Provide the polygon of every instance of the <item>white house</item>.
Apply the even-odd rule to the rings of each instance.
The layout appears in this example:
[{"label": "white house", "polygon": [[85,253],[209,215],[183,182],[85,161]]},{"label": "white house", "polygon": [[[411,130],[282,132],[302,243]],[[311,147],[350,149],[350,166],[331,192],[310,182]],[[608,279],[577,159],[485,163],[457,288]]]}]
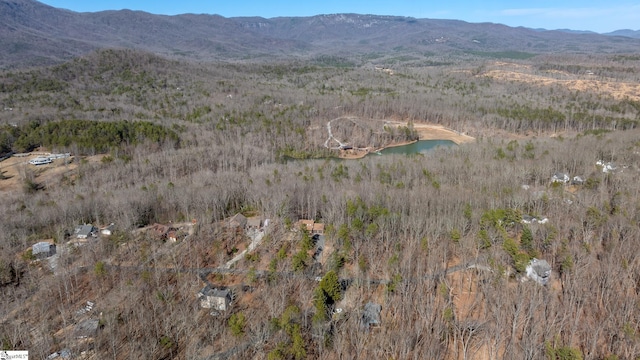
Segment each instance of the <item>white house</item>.
[{"label": "white house", "polygon": [[607,173],[615,171],[617,168],[615,164],[611,162],[605,162],[602,160],[598,160],[596,163],[597,166],[601,167],[603,173]]},{"label": "white house", "polygon": [[109,236],[112,235],[113,231],[114,231],[115,227],[114,223],[111,223],[111,224],[107,226],[100,229],[100,233],[105,236]]},{"label": "white house", "polygon": [[521,223],[526,224],[545,224],[548,222],[548,218],[544,217],[540,218],[534,217],[530,215],[523,215],[522,218]]}]

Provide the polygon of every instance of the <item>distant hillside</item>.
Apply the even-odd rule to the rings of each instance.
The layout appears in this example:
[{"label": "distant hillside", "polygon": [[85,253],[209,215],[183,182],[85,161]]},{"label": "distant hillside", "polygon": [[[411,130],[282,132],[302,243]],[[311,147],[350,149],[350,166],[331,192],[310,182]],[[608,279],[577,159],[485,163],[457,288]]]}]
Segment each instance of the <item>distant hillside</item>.
[{"label": "distant hillside", "polygon": [[226,18],[215,15],[196,15],[190,14],[167,16],[127,10],[80,13],[59,9],[31,0],[0,0],[0,66],[6,68],[57,63],[99,48],[114,47],[135,48],[169,56],[186,57],[199,60],[281,58],[312,58],[321,55],[355,56],[360,55],[374,56],[379,53],[398,53],[422,55],[426,53],[449,54],[516,51],[535,54],[562,52],[620,53],[637,51],[640,40],[619,38],[614,41],[609,37],[593,33],[575,34],[564,31],[538,31],[488,23],[478,24],[452,20],[437,20],[402,17],[349,14],[320,15],[311,17],[251,18]]},{"label": "distant hillside", "polygon": [[617,30],[613,32],[607,33],[604,35],[619,36],[623,36],[627,37],[640,39],[640,30],[621,29],[623,30]]}]

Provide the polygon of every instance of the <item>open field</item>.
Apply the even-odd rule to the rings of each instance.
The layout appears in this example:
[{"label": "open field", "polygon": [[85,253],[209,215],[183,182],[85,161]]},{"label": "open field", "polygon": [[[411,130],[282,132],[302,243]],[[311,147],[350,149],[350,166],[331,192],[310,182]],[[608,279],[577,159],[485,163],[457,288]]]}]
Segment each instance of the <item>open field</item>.
[{"label": "open field", "polygon": [[640,101],[640,84],[610,77],[604,76],[599,76],[588,70],[579,74],[573,74],[565,71],[555,70],[540,70],[536,69],[532,66],[526,66],[515,64],[497,62],[494,66],[487,67],[487,71],[483,72],[480,76],[491,78],[499,81],[519,83],[519,82],[538,87],[560,87],[572,91],[584,92],[606,96],[619,100],[625,100]]},{"label": "open field", "polygon": [[[12,192],[21,191],[27,179],[47,188],[51,186],[58,186],[62,180],[73,181],[78,165],[78,161],[75,157],[55,159],[51,164],[39,165],[32,165],[27,162],[45,153],[39,152],[35,152],[29,155],[17,157],[16,156],[0,161],[0,192]],[[96,155],[90,156],[82,157],[82,161],[89,163],[99,162],[104,155]]]}]

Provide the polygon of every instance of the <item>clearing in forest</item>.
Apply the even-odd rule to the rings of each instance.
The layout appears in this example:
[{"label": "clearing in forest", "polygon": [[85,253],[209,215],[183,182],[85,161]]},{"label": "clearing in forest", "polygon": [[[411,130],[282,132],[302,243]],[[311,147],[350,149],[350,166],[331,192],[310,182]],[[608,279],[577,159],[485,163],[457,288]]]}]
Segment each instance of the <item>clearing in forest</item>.
[{"label": "clearing in forest", "polygon": [[592,74],[574,74],[562,71],[554,70],[540,71],[528,66],[498,62],[494,64],[494,68],[486,71],[479,75],[501,81],[520,82],[543,87],[558,85],[570,90],[608,95],[618,100],[629,99],[635,101],[640,101],[640,84],[626,82],[611,78],[598,77]]}]

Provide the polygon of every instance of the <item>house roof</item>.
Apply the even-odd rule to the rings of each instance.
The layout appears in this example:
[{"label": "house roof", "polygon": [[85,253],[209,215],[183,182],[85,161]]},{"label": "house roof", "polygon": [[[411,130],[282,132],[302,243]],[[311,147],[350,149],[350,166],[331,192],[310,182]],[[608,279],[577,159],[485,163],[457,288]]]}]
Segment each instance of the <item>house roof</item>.
[{"label": "house roof", "polygon": [[95,229],[95,227],[93,225],[89,224],[85,224],[77,227],[76,226],[75,233],[77,236],[89,236]]},{"label": "house roof", "polygon": [[259,218],[248,218],[247,220],[247,224],[245,224],[249,227],[260,227],[260,226],[262,222],[261,218],[257,217]]},{"label": "house roof", "polygon": [[523,215],[522,217],[522,221],[526,223],[529,223],[533,221],[534,220],[536,220],[536,218],[530,215]]},{"label": "house roof", "polygon": [[173,229],[171,226],[157,223],[156,223],[152,225],[151,230],[152,231],[154,236],[159,237],[164,237]]},{"label": "house roof", "polygon": [[110,224],[101,228],[100,230],[102,231],[106,230],[111,231],[115,229],[115,224],[113,223]]},{"label": "house roof", "polygon": [[243,215],[240,213],[238,213],[229,219],[229,224],[232,226],[240,226],[242,227],[246,226],[247,220],[247,218]]},{"label": "house roof", "polygon": [[52,246],[55,247],[55,245],[49,242],[43,241],[37,243],[32,246],[32,254],[35,255],[41,253],[49,253],[50,250]]},{"label": "house roof", "polygon": [[211,297],[227,298],[231,298],[231,293],[229,289],[226,289],[214,288],[209,285],[206,285],[200,292],[201,295]]},{"label": "house roof", "polygon": [[547,277],[551,270],[551,267],[549,263],[545,260],[540,260],[535,258],[531,260],[530,265],[532,268],[536,273],[537,274],[541,276],[546,275],[547,275]]},{"label": "house roof", "polygon": [[324,229],[325,225],[322,223],[314,223],[312,227],[312,231],[324,231]]},{"label": "house roof", "polygon": [[547,285],[549,281],[551,274],[551,267],[546,260],[540,260],[533,258],[530,262],[526,269],[526,273],[529,278],[533,280],[542,285]]},{"label": "house roof", "polygon": [[363,327],[367,327],[380,325],[381,321],[380,313],[382,308],[381,305],[370,302],[364,305],[364,310],[362,314],[361,324]]},{"label": "house roof", "polygon": [[78,337],[89,337],[94,336],[98,329],[99,325],[99,319],[87,319],[77,324],[75,328],[75,335]]},{"label": "house roof", "polygon": [[298,229],[304,226],[304,227],[307,231],[311,231],[313,230],[314,220],[306,219],[300,219],[297,223],[297,227]]}]

